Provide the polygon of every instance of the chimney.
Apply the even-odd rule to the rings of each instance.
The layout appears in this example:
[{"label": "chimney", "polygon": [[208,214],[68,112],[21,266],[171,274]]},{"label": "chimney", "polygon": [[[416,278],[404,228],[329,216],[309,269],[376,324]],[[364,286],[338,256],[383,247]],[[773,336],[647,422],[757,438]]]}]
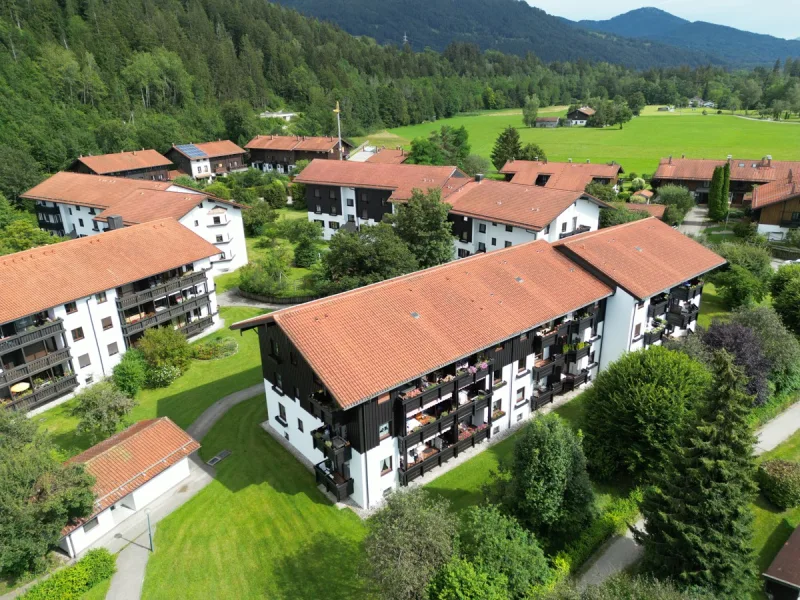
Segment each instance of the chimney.
[{"label": "chimney", "polygon": [[537,156],[535,156],[535,162],[538,162],[539,161],[539,157]]},{"label": "chimney", "polygon": [[767,166],[769,167],[771,166],[772,156],[770,155],[766,155],[766,158],[765,156]]},{"label": "chimney", "polygon": [[568,158],[568,163],[572,163],[572,158]]},{"label": "chimney", "polygon": [[668,164],[672,165],[673,160],[671,159],[673,158],[672,155],[670,155],[668,160]]},{"label": "chimney", "polygon": [[727,161],[729,165],[732,161],[732,155],[728,154],[730,155],[727,155]]},{"label": "chimney", "polygon": [[684,152],[681,156],[682,159],[685,159],[686,157],[685,153]]},{"label": "chimney", "polygon": [[794,170],[790,169],[788,175],[788,182],[791,183],[793,182],[793,171]]},{"label": "chimney", "polygon": [[590,159],[587,159],[586,162],[586,164],[590,164]]},{"label": "chimney", "polygon": [[474,178],[476,182],[480,183],[482,182],[484,178],[484,174],[479,173],[477,174],[476,174]]},{"label": "chimney", "polygon": [[117,215],[108,215],[107,220],[108,230],[115,230],[123,228],[123,220],[121,216]]}]

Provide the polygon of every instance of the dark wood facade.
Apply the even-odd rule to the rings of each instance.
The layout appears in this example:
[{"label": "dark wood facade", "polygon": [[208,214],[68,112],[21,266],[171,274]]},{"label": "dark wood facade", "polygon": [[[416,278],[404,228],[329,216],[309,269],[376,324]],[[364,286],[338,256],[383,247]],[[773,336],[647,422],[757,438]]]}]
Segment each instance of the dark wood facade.
[{"label": "dark wood facade", "polygon": [[377,222],[381,221],[384,215],[392,213],[392,207],[389,198],[391,195],[391,190],[385,190],[365,188],[355,188],[357,216],[361,220],[371,219]]},{"label": "dark wood facade", "polygon": [[[249,149],[249,165],[255,165],[268,164],[275,168],[280,165],[285,169],[292,165],[296,165],[298,161],[303,160],[310,161],[316,159],[339,160],[340,156],[338,145],[330,151],[280,150],[276,149],[259,149],[253,148]],[[343,150],[342,155],[342,159],[347,160],[352,146],[343,140],[342,143]]]},{"label": "dark wood facade", "polygon": [[[655,191],[663,185],[676,185],[684,187],[694,194],[698,204],[706,204],[708,201],[708,197],[711,180],[693,180],[665,179],[652,179],[651,185]],[[731,203],[737,205],[741,205],[745,195],[753,190],[754,182],[735,180],[731,179],[730,185]]]},{"label": "dark wood facade", "polygon": [[309,211],[317,214],[330,215],[340,215],[343,213],[342,209],[341,188],[333,186],[306,185],[306,204]]},{"label": "dark wood facade", "polygon": [[773,225],[783,227],[788,227],[793,228],[800,227],[800,196],[784,201],[769,205],[754,211],[754,220],[761,224]]}]

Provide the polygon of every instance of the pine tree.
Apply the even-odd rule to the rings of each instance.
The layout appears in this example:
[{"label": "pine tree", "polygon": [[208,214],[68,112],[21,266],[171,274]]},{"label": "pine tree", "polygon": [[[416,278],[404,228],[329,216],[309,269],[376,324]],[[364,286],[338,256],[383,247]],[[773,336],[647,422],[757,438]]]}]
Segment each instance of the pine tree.
[{"label": "pine tree", "polygon": [[719,221],[720,219],[720,212],[723,177],[723,171],[722,167],[715,167],[710,185],[708,201],[709,216],[712,220]]},{"label": "pine tree", "polygon": [[508,126],[498,137],[491,153],[490,158],[496,169],[500,170],[507,161],[518,157],[521,152],[521,146],[519,133],[514,127]]},{"label": "pine tree", "polygon": [[723,178],[719,204],[720,220],[725,219],[728,213],[729,205],[728,201],[730,189],[730,164],[727,160],[723,168]]},{"label": "pine tree", "polygon": [[669,578],[684,586],[706,588],[726,598],[749,597],[749,589],[754,579],[755,567],[751,544],[753,515],[750,506],[756,490],[754,479],[755,466],[752,451],[755,439],[747,419],[752,398],[745,393],[746,377],[725,351],[717,351],[712,361],[717,384],[710,392],[697,427],[688,432],[685,441],[662,473],[654,473],[654,487],[647,491],[641,509],[646,521],[646,533],[636,531],[637,539],[644,544],[644,566],[658,578]]}]

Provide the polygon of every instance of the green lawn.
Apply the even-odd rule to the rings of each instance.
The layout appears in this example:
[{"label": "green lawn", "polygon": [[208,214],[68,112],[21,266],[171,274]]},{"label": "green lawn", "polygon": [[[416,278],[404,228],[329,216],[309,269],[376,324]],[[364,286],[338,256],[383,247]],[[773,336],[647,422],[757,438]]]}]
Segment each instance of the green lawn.
[{"label": "green lawn", "polygon": [[206,459],[227,448],[233,454],[218,465],[216,479],[183,507],[158,524],[155,539],[155,552],[148,562],[143,594],[145,600],[184,598],[256,599],[281,598],[317,600],[321,598],[364,598],[368,596],[359,569],[362,558],[361,541],[365,533],[363,522],[350,510],[338,510],[316,489],[313,476],[258,425],[267,418],[263,398],[256,397],[235,407],[220,420],[202,441],[201,456]]},{"label": "green lawn", "polygon": [[703,291],[701,299],[700,310],[698,318],[698,324],[706,329],[714,318],[722,318],[730,312],[723,302],[721,297],[718,296],[717,291],[714,285],[710,283],[705,283],[703,287]]},{"label": "green lawn", "polygon": [[[797,143],[798,129],[793,125],[746,120],[732,115],[703,114],[688,110],[672,113],[656,113],[654,107],[648,107],[641,116],[624,125],[622,130],[615,128],[595,129],[578,127],[572,128],[538,129],[523,127],[520,110],[487,111],[471,116],[459,116],[434,122],[399,128],[368,135],[369,142],[393,147],[398,144],[408,146],[413,138],[424,137],[443,125],[464,126],[468,129],[473,152],[488,158],[497,135],[509,124],[519,129],[522,142],[537,142],[546,152],[550,160],[561,161],[566,160],[602,162],[617,161],[629,172],[653,174],[660,158],[685,154],[689,157],[722,159],[729,154],[747,158],[759,158],[770,153],[776,160],[800,160],[800,147]],[[565,114],[566,107],[550,107],[540,111],[541,116]]]},{"label": "green lawn", "polygon": [[[215,361],[193,361],[187,372],[167,388],[141,391],[137,397],[138,405],[132,412],[130,420],[134,421],[167,415],[182,427],[187,427],[209,406],[224,396],[262,381],[260,356],[257,337],[254,332],[246,332],[242,335],[227,328],[235,322],[263,313],[259,309],[220,307],[220,315],[225,321],[225,327],[206,338],[233,337],[239,344],[239,352],[233,356]],[[35,417],[40,426],[51,431],[57,444],[68,457],[77,454],[91,445],[89,439],[76,435],[75,430],[78,420],[70,414],[74,401],[69,401]]]}]

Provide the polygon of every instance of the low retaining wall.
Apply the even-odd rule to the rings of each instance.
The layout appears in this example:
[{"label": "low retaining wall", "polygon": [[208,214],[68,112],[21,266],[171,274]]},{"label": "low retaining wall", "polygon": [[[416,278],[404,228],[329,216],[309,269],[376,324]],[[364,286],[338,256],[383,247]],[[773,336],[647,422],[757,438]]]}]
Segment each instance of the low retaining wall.
[{"label": "low retaining wall", "polygon": [[791,247],[777,246],[771,246],[770,249],[773,257],[776,258],[786,260],[793,260],[800,259],[800,249],[795,248]]},{"label": "low retaining wall", "polygon": [[257,301],[268,304],[287,305],[291,305],[300,304],[321,298],[324,296],[316,295],[287,297],[263,296],[246,292],[236,287],[236,294],[244,298]]}]

